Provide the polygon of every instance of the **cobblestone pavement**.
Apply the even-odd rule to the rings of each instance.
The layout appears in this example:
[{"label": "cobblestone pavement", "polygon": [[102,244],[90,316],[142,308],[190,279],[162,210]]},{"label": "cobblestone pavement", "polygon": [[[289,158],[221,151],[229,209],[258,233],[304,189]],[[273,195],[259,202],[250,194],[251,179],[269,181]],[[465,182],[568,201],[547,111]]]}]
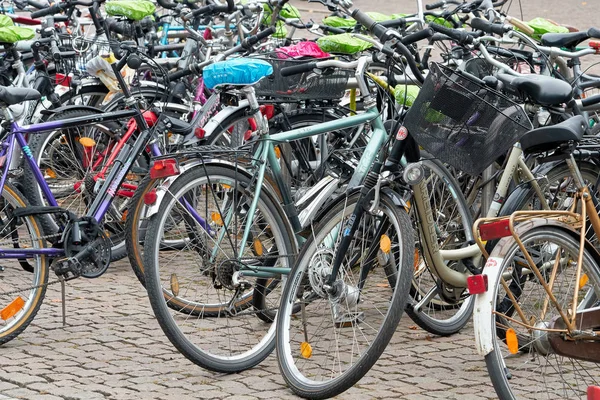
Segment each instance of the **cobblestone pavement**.
[{"label": "cobblestone pavement", "polygon": [[[127,263],[123,261],[114,264],[104,276],[95,280],[78,280],[69,284],[67,290],[67,327],[62,327],[60,293],[57,286],[52,286],[48,291],[45,303],[34,322],[19,338],[0,348],[0,400],[15,398],[45,400],[72,399],[222,399],[226,398],[249,399],[271,399],[294,398],[280,376],[275,357],[271,356],[262,365],[239,374],[225,375],[208,372],[191,363],[177,352],[163,334],[152,314],[144,289],[137,281]],[[433,337],[418,328],[405,316],[388,349],[373,369],[353,388],[338,398],[363,400],[389,398],[416,399],[440,398],[469,400],[495,397],[483,360],[475,352],[470,323],[461,333],[448,338]],[[562,16],[568,16],[568,23],[584,28],[590,26],[600,10],[600,3],[596,0],[586,2],[567,0],[525,0],[523,5],[526,19],[540,14],[560,21]],[[356,0],[357,5],[364,9],[385,12],[405,10],[394,6],[414,3],[407,0]],[[300,7],[318,7],[313,4],[295,0]]]}]

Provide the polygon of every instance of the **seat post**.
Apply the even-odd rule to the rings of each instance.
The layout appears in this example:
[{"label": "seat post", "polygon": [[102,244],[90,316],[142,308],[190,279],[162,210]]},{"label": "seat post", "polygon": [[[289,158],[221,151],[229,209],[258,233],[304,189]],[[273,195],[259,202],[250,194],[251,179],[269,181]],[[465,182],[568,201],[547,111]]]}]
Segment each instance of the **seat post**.
[{"label": "seat post", "polygon": [[4,119],[9,122],[11,123],[14,122],[14,117],[8,106],[4,105],[2,105],[2,114],[4,115]]}]

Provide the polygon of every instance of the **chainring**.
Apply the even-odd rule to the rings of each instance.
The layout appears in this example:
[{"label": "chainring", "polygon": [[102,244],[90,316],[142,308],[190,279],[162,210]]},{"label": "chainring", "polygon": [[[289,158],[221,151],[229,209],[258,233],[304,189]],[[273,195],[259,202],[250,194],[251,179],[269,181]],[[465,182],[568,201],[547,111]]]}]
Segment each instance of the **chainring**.
[{"label": "chainring", "polygon": [[[93,246],[89,255],[79,261],[81,268],[80,275],[86,278],[96,278],[104,274],[110,265],[111,257],[111,248],[112,244],[106,233],[100,229],[98,225],[90,222],[84,222],[79,225],[82,232],[82,243],[75,245],[69,240],[65,240],[65,255],[68,257],[74,257],[88,245]],[[70,224],[65,232],[65,238],[71,238],[71,233],[74,225]]]}]

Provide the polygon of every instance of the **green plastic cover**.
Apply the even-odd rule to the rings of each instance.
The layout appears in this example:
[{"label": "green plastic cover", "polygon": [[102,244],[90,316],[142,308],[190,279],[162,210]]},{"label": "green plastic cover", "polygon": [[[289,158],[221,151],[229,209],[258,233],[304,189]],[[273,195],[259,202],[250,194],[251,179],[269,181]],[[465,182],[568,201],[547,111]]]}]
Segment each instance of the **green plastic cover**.
[{"label": "green plastic cover", "polygon": [[[335,16],[329,16],[323,19],[323,24],[331,27],[342,28],[353,28],[356,24],[356,20],[349,17],[347,18]],[[365,12],[372,18],[377,22],[381,22],[404,17],[409,14],[396,14],[388,15],[377,12]]]},{"label": "green plastic cover", "polygon": [[152,2],[143,0],[114,0],[105,3],[105,9],[107,14],[113,16],[121,16],[133,20],[138,21],[153,14],[155,10],[155,6]]},{"label": "green plastic cover", "polygon": [[526,23],[535,31],[532,37],[539,40],[543,34],[548,33],[568,33],[569,29],[565,27],[557,25],[548,20],[544,18],[536,18]]},{"label": "green plastic cover", "polygon": [[27,40],[32,39],[35,35],[35,30],[26,27],[8,26],[4,27],[0,27],[0,42],[5,43],[15,43],[21,40]]},{"label": "green plastic cover", "polygon": [[412,85],[398,84],[394,89],[395,98],[397,103],[403,105],[407,106],[411,106],[417,98],[420,89],[417,85]]},{"label": "green plastic cover", "polygon": [[[454,28],[454,25],[449,21],[448,21],[441,17],[437,17],[430,15],[425,16],[426,23],[432,23],[432,22],[436,24],[451,28]],[[457,16],[453,16],[454,20],[458,22]]]},{"label": "green plastic cover", "polygon": [[8,16],[3,14],[0,14],[0,27],[2,27],[13,26],[14,24],[13,20]]},{"label": "green plastic cover", "polygon": [[[301,15],[298,9],[290,4],[285,4],[285,5],[280,12],[280,16],[284,18],[296,18],[300,19]],[[288,32],[285,23],[282,21],[277,21],[276,27],[276,31],[273,35],[273,37],[278,38],[285,38]],[[264,5],[263,3],[264,15],[262,23],[266,25],[270,25],[271,21],[272,10],[269,5],[265,3]]]},{"label": "green plastic cover", "polygon": [[372,44],[354,37],[348,33],[324,36],[317,39],[317,44],[321,50],[328,53],[355,54],[372,47]]}]

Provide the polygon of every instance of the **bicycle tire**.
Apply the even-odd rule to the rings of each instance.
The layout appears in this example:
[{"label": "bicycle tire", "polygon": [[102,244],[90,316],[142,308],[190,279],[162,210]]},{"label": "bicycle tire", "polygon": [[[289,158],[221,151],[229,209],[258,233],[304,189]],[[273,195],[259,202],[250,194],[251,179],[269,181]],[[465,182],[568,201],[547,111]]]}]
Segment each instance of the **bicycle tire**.
[{"label": "bicycle tire", "polygon": [[[11,312],[0,319],[0,344],[4,344],[16,338],[26,329],[36,316],[44,300],[49,272],[49,259],[45,256],[40,256],[27,261],[31,271],[26,270],[25,266],[16,259],[3,259],[0,284],[0,308],[5,312],[11,304],[16,308]],[[0,230],[1,242],[12,242],[16,239],[11,232],[15,232],[17,241],[20,235],[26,234],[31,237],[31,246],[41,248],[45,247],[45,241],[41,239],[44,235],[43,229],[34,216],[27,216],[18,218],[24,223],[18,223],[9,213],[7,203],[13,208],[26,208],[29,204],[25,197],[15,188],[8,181],[3,188],[0,198],[2,206],[0,210],[1,216]],[[15,221],[15,228],[20,227],[21,229],[11,229],[10,221]],[[32,276],[27,284],[23,276]],[[22,289],[11,284],[26,285]],[[24,293],[28,293],[28,299],[21,298]],[[24,301],[19,309],[19,301]],[[11,231],[6,231],[7,225]],[[7,238],[6,233],[10,233]]]},{"label": "bicycle tire", "polygon": [[[289,387],[299,396],[312,399],[328,398],[342,393],[361,379],[377,361],[391,339],[400,320],[409,292],[411,277],[414,234],[406,211],[400,207],[386,194],[382,192],[376,216],[364,211],[352,243],[357,245],[346,252],[340,273],[343,278],[336,280],[336,284],[346,278],[356,286],[360,278],[348,266],[353,264],[352,260],[361,263],[359,274],[364,270],[369,273],[362,288],[344,283],[340,293],[347,294],[332,302],[323,285],[331,271],[327,265],[335,256],[335,243],[359,199],[359,193],[336,199],[336,204],[320,219],[321,223],[310,233],[291,272],[284,290],[277,319],[277,339],[276,346],[280,371]],[[375,237],[384,232],[390,240],[390,246],[386,254],[382,244]],[[370,233],[363,248],[359,236],[361,232]],[[380,224],[372,231],[368,224],[372,221]],[[360,301],[348,300],[358,291],[356,298],[360,297]],[[341,355],[346,349],[345,344],[350,350],[350,354]],[[376,268],[385,262],[385,268]],[[389,225],[390,229],[379,229]],[[365,343],[354,343],[363,339]],[[334,342],[338,337],[341,343]],[[357,363],[349,366],[353,360]]]},{"label": "bicycle tire", "polygon": [[[551,304],[545,309],[543,300],[547,295],[535,277],[526,277],[518,262],[520,251],[518,246],[510,236],[500,241],[492,255],[502,259],[496,273],[498,277],[504,275],[507,286],[518,303],[525,319],[536,322],[535,326],[531,331],[508,319],[511,315],[519,321],[523,317],[517,316],[514,305],[499,279],[494,279],[495,284],[491,286],[492,309],[497,312],[489,317],[493,343],[493,350],[485,356],[486,366],[498,397],[503,400],[532,396],[536,398],[586,398],[587,386],[599,385],[600,379],[597,364],[560,356],[546,346],[544,338],[546,334],[540,329],[559,315]],[[538,226],[519,235],[522,242],[534,256],[537,266],[550,265],[546,269],[540,268],[546,282],[550,279],[556,251],[561,248],[560,258],[571,261],[558,263],[560,270],[555,276],[552,291],[561,307],[566,310],[573,298],[574,280],[573,274],[580,246],[578,235],[567,234],[564,229],[548,226]],[[600,267],[589,249],[585,247],[582,270],[588,278],[588,282],[580,286],[578,297],[581,301],[579,307],[587,308],[595,305],[600,297]],[[518,347],[517,353],[507,351],[507,328],[514,329]]]},{"label": "bicycle tire", "polygon": [[[415,257],[414,276],[412,281],[411,296],[406,308],[407,315],[421,328],[435,335],[448,336],[458,332],[467,324],[472,314],[473,302],[466,292],[465,288],[450,288],[442,283],[438,284],[440,279],[433,275],[420,250],[420,244],[417,243]],[[426,175],[430,196],[430,200],[437,230],[440,231],[440,248],[445,249],[452,249],[459,248],[472,239],[472,216],[466,201],[455,179],[439,160],[429,159],[425,152],[422,162]],[[428,292],[435,289],[438,293],[428,303],[424,304],[417,310],[415,306],[423,299]],[[460,268],[464,272],[468,272],[460,262],[454,262],[451,268]],[[440,290],[447,290],[447,299],[440,295]],[[411,217],[416,221],[416,210],[411,210]],[[415,223],[424,223],[420,221]]]},{"label": "bicycle tire", "polygon": [[[172,256],[164,246],[163,231],[173,235],[176,229],[171,226],[164,230],[168,221],[183,221],[190,212],[186,211],[180,215],[170,214],[181,209],[178,199],[185,199],[202,208],[207,212],[197,211],[213,222],[213,228],[227,224],[228,231],[232,225],[235,232],[246,224],[237,221],[237,215],[246,216],[247,205],[254,193],[251,178],[232,169],[209,165],[188,170],[171,184],[168,197],[163,198],[156,214],[151,217],[146,235],[144,259],[146,286],[154,313],[165,334],[176,348],[191,361],[202,367],[213,371],[230,373],[242,371],[258,364],[268,356],[274,348],[275,325],[266,323],[255,315],[265,310],[248,309],[252,304],[252,290],[246,292],[240,297],[232,297],[235,268],[230,262],[239,258],[227,253],[225,247],[219,245],[217,252],[226,258],[212,265],[203,257],[209,254],[211,239],[206,238],[206,229],[185,220],[182,236],[188,243],[189,252],[177,258],[202,267],[193,266],[189,271],[195,276],[194,280],[185,278],[185,265],[178,266],[168,262],[161,263],[161,255]],[[259,249],[268,249],[268,258],[275,257],[282,267],[290,269],[290,259],[296,252],[294,236],[286,216],[276,200],[269,195],[265,189],[259,194],[258,205],[251,230],[254,238],[244,254],[243,263],[260,262],[264,253],[258,250],[257,239],[261,244]],[[235,202],[236,217],[229,223],[225,214],[210,202],[225,199],[228,193],[232,194],[227,199],[238,199],[240,203]],[[194,299],[180,299],[181,282],[198,283],[203,277],[207,279],[206,284],[183,290],[183,295],[191,295]],[[271,291],[270,307],[278,308],[280,291]],[[231,248],[237,248],[237,234],[226,233]],[[168,304],[173,301],[186,304],[186,310]],[[216,325],[236,326],[236,332],[230,332]],[[250,334],[242,342],[238,341],[243,332]],[[191,306],[200,311],[193,315],[190,311]],[[173,286],[173,275],[177,281],[177,286]],[[165,295],[165,291],[171,291],[170,298]],[[213,295],[210,300],[205,300],[205,296]],[[194,193],[201,193],[202,197],[196,197]],[[235,312],[227,310],[230,305]],[[253,256],[247,259],[249,251]],[[224,190],[215,194],[216,189]],[[220,218],[215,217],[215,211]]]}]

